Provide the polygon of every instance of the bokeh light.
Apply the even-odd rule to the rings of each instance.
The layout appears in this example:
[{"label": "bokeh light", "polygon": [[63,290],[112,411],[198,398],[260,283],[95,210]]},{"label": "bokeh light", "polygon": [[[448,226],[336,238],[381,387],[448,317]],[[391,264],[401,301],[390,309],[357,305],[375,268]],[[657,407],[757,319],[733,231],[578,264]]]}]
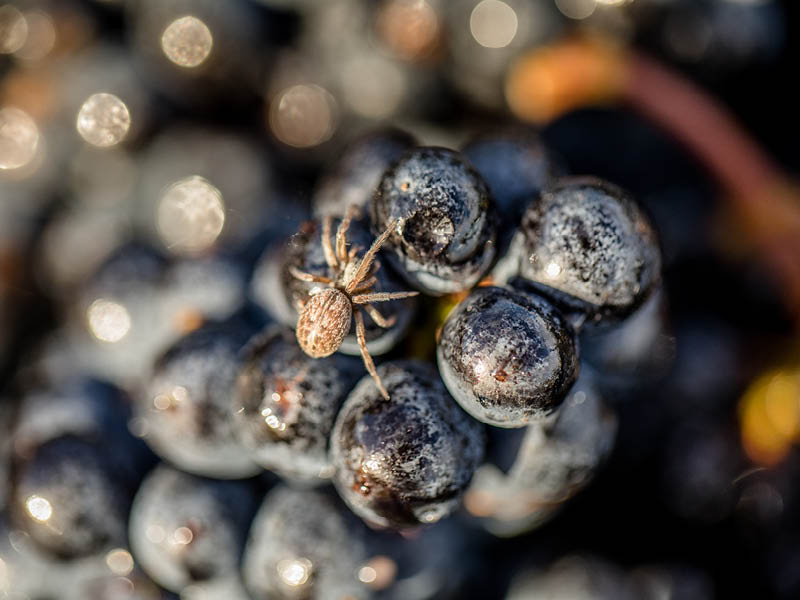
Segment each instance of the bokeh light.
[{"label": "bokeh light", "polygon": [[108,552],[105,557],[105,562],[108,567],[114,574],[122,576],[127,576],[133,571],[134,565],[133,557],[127,550],[118,548]]},{"label": "bokeh light", "polygon": [[52,19],[47,13],[37,10],[23,13],[27,28],[27,32],[24,43],[13,53],[16,57],[29,62],[34,62],[41,61],[49,55],[55,46],[56,40],[56,30]]},{"label": "bokeh light", "polygon": [[599,104],[614,99],[627,78],[626,66],[616,45],[605,40],[587,37],[569,40],[556,45],[536,48],[520,56],[511,66],[506,76],[505,89],[506,100],[513,113],[520,119],[537,123],[545,123],[570,110],[589,104]]},{"label": "bokeh light", "polygon": [[269,113],[269,125],[274,135],[283,143],[298,148],[307,148],[319,145],[332,137],[337,125],[337,107],[335,99],[326,89],[314,84],[303,84],[290,87],[279,93],[271,103]]},{"label": "bokeh light", "polygon": [[400,58],[411,61],[419,60],[429,55],[437,44],[439,32],[439,19],[436,12],[430,4],[424,0],[388,0],[381,8],[376,19],[376,28],[380,37],[389,48]]},{"label": "bokeh light", "polygon": [[15,107],[0,108],[0,169],[5,170],[19,169],[31,163],[36,155],[39,144],[39,131],[37,125],[27,113]]},{"label": "bokeh light", "polygon": [[173,252],[180,254],[194,254],[202,252],[213,245],[222,231],[225,223],[225,208],[221,192],[207,180],[198,176],[190,176],[175,183],[168,188],[162,197],[157,210],[157,227],[165,246]]},{"label": "bokeh light", "polygon": [[15,6],[6,4],[0,7],[0,54],[12,54],[21,49],[27,40],[28,32],[28,24],[23,14]]},{"label": "bokeh light", "polygon": [[204,63],[210,54],[213,46],[213,36],[207,25],[199,19],[193,16],[185,16],[175,20],[167,26],[162,35],[161,40],[162,50],[169,60],[181,67],[194,68]]},{"label": "bokeh light", "polygon": [[563,15],[571,19],[580,20],[590,17],[594,12],[597,6],[596,0],[555,0],[556,6]]},{"label": "bokeh light", "polygon": [[94,301],[87,311],[87,321],[90,331],[95,338],[103,342],[116,343],[123,339],[128,333],[131,327],[131,320],[129,312],[124,305],[109,299],[100,298]]},{"label": "bokeh light", "polygon": [[183,526],[178,528],[173,532],[172,539],[172,543],[177,546],[185,546],[190,544],[194,540],[194,535],[191,529],[187,527]]},{"label": "bokeh light", "polygon": [[500,0],[483,0],[473,8],[470,18],[470,30],[475,40],[482,46],[488,48],[503,48],[509,45],[517,34],[518,20],[516,13],[512,7]]},{"label": "bokeh light", "polygon": [[116,96],[108,93],[96,93],[89,97],[83,104],[77,116],[76,128],[83,139],[94,146],[107,147],[119,144],[126,136],[132,123],[129,111],[125,103]]},{"label": "bokeh light", "polygon": [[742,397],[739,406],[742,447],[752,461],[767,466],[774,466],[786,457],[794,444],[800,441],[800,369],[781,369],[767,372],[753,382]]},{"label": "bokeh light", "polygon": [[398,571],[398,565],[391,557],[383,555],[378,555],[373,557],[363,566],[359,570],[357,575],[360,582],[367,584],[371,588],[377,590],[382,590],[387,588],[395,582]]},{"label": "bokeh light", "polygon": [[46,522],[52,517],[53,511],[51,503],[45,498],[38,495],[30,495],[25,502],[25,506],[28,513],[34,520],[41,522]]},{"label": "bokeh light", "polygon": [[305,558],[291,559],[293,560],[286,559],[279,561],[277,565],[277,572],[282,582],[291,587],[299,587],[307,583],[311,575],[313,567],[312,562]]},{"label": "bokeh light", "polygon": [[405,96],[408,85],[406,76],[397,64],[379,55],[360,54],[344,62],[341,74],[343,87],[342,92],[343,99],[353,111],[362,116],[371,119],[380,119],[389,117],[397,110]]}]

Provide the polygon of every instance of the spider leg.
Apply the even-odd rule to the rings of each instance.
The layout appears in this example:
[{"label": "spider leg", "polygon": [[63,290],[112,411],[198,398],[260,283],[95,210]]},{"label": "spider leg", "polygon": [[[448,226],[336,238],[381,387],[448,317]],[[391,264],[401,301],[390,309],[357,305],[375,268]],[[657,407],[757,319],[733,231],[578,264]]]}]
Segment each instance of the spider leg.
[{"label": "spider leg", "polygon": [[353,217],[357,216],[359,210],[357,204],[350,204],[343,219],[340,223],[336,233],[335,246],[336,255],[339,261],[346,264],[348,256],[346,246],[346,235]]},{"label": "spider leg", "polygon": [[366,304],[362,307],[372,319],[379,327],[386,328],[390,328],[395,324],[396,320],[396,316],[393,316],[387,319],[371,304]]},{"label": "spider leg", "polygon": [[362,311],[356,309],[354,316],[356,323],[356,333],[359,346],[366,369],[373,378],[383,397],[389,401],[389,395],[377,373],[373,360],[366,347],[365,328]]},{"label": "spider leg", "polygon": [[309,282],[315,282],[329,284],[333,281],[329,278],[323,276],[315,275],[299,270],[291,264],[288,269],[291,275],[298,279],[302,281]]},{"label": "spider leg", "polygon": [[332,216],[326,216],[323,220],[322,245],[325,259],[329,267],[335,271],[337,271],[339,267],[336,257],[331,239],[332,220]]},{"label": "spider leg", "polygon": [[420,293],[416,291],[408,291],[404,292],[377,293],[365,294],[360,294],[351,297],[351,301],[355,304],[363,305],[373,302],[381,302],[411,297],[418,295]]},{"label": "spider leg", "polygon": [[353,295],[360,295],[369,292],[372,288],[378,281],[376,276],[372,276],[365,280],[355,289],[352,292]]},{"label": "spider leg", "polygon": [[375,259],[376,254],[398,224],[399,220],[395,218],[386,229],[373,243],[362,259],[351,281],[346,286],[345,290],[349,293],[359,285],[362,280],[366,277]]}]

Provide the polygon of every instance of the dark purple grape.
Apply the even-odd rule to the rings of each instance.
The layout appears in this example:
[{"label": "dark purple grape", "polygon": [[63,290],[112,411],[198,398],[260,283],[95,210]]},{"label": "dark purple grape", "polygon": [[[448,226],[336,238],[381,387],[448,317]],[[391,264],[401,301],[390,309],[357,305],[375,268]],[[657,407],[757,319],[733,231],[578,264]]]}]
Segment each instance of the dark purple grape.
[{"label": "dark purple grape", "polygon": [[257,506],[257,495],[253,487],[246,482],[208,480],[183,473],[161,465],[149,475],[137,493],[131,513],[129,532],[131,547],[136,561],[159,585],[179,593],[189,584],[214,582],[227,579],[236,574],[250,521]]},{"label": "dark purple grape", "polygon": [[365,527],[353,517],[335,496],[319,491],[300,491],[281,486],[270,492],[265,499],[252,525],[243,561],[243,576],[247,589],[255,600],[295,600],[299,599],[336,600],[343,598],[363,599],[371,596],[368,588],[358,580],[359,567],[366,562]]},{"label": "dark purple grape", "polygon": [[69,375],[69,367],[75,366],[81,370],[125,386],[135,385],[147,372],[153,360],[169,340],[174,339],[174,333],[164,324],[161,288],[167,265],[166,261],[149,247],[136,244],[129,244],[121,248],[104,263],[81,291],[72,311],[72,319],[68,326],[69,346],[66,353],[76,364],[64,369]]},{"label": "dark purple grape", "polygon": [[592,379],[583,374],[574,385],[559,411],[554,423],[544,426],[532,424],[522,431],[520,440],[510,431],[494,430],[502,433],[493,439],[496,456],[511,451],[515,455],[506,473],[493,464],[485,464],[477,472],[468,491],[466,503],[468,509],[477,516],[482,517],[481,524],[490,532],[505,537],[521,534],[541,525],[555,515],[565,502],[586,486],[595,476],[613,448],[617,427],[617,417],[603,402]]},{"label": "dark purple grape", "polygon": [[[42,551],[25,531],[14,527],[5,521],[6,514],[0,513],[0,595],[6,600],[124,600],[163,600],[162,591],[156,590],[158,595],[148,595],[150,590],[155,587],[151,582],[145,581],[140,572],[134,570],[132,561],[124,564],[126,554],[129,560],[131,555],[123,548],[115,548],[107,552],[96,553],[74,560],[64,560]],[[119,594],[107,595],[114,590],[101,584],[127,578],[114,574],[107,561],[108,557],[114,561],[108,561],[116,568],[125,570],[129,579],[140,587],[140,596]],[[93,594],[104,587],[107,594],[103,595]],[[115,591],[122,592],[128,586],[118,586]]]},{"label": "dark purple grape", "polygon": [[238,376],[232,406],[237,437],[250,449],[252,459],[262,466],[288,478],[306,482],[322,482],[333,474],[328,455],[328,440],[340,405],[363,371],[361,360],[336,354],[322,359],[314,359],[305,354],[297,344],[294,332],[280,327],[275,327],[256,337],[248,344]]},{"label": "dark purple grape", "polygon": [[367,547],[370,557],[358,573],[359,579],[367,584],[383,600],[416,600],[453,599],[464,597],[458,593],[472,570],[483,566],[481,552],[477,549],[475,530],[457,514],[449,518],[416,531],[411,535],[390,531],[370,531]]},{"label": "dark purple grape", "polygon": [[450,397],[434,369],[423,362],[399,361],[382,365],[377,371],[392,399],[385,401],[371,376],[363,378],[349,396],[337,418],[331,438],[331,456],[335,469],[334,484],[352,510],[366,521],[380,527],[405,528],[437,521],[453,512],[483,456],[485,442],[482,427],[466,415]]},{"label": "dark purple grape", "polygon": [[488,270],[495,256],[495,211],[488,188],[480,176],[459,153],[449,149],[431,147],[416,149],[404,156],[385,173],[370,206],[372,226],[375,233],[381,233],[396,219],[401,220],[384,246],[385,254],[412,286],[428,294],[437,295],[465,290],[475,285]]},{"label": "dark purple grape", "polygon": [[342,217],[352,204],[361,208],[365,207],[371,199],[387,167],[415,145],[415,139],[410,135],[395,128],[375,132],[359,137],[346,148],[333,167],[321,180],[312,199],[313,215],[318,218],[326,216]]},{"label": "dark purple grape", "polygon": [[131,407],[129,397],[111,385],[89,378],[74,378],[69,380],[52,383],[47,387],[31,390],[22,397],[13,430],[13,445],[15,454],[21,458],[31,457],[38,447],[50,440],[63,436],[73,436],[104,446],[104,455],[115,461],[121,469],[126,469],[131,480],[137,484],[145,470],[151,466],[155,458],[141,441],[133,436],[129,430]]},{"label": "dark purple grape", "polygon": [[[250,284],[250,290],[249,294],[254,304],[262,309],[275,320],[289,327],[295,327],[298,316],[290,294],[284,292],[284,280],[289,251],[295,238],[288,236],[280,238],[269,243],[257,260]],[[301,224],[300,232],[306,228]]]},{"label": "dark purple grape", "polygon": [[675,339],[671,334],[671,329],[667,319],[666,297],[662,289],[658,287],[637,310],[615,326],[607,328],[590,328],[583,331],[580,338],[581,358],[593,366],[604,383],[626,387],[632,384],[650,381],[664,375],[671,364],[675,353]]},{"label": "dark purple grape", "polygon": [[487,184],[494,199],[500,220],[504,225],[503,230],[516,229],[527,206],[538,197],[541,191],[555,176],[560,175],[562,170],[537,134],[532,130],[520,127],[508,128],[485,133],[475,137],[462,147],[461,152],[473,165]]},{"label": "dark purple grape", "polygon": [[231,406],[231,397],[240,363],[238,354],[251,332],[250,328],[236,323],[210,324],[186,336],[165,352],[157,362],[150,380],[138,396],[136,404],[137,415],[141,420],[143,437],[156,453],[183,469],[201,475],[222,478],[238,478],[253,475],[260,470],[235,436]]},{"label": "dark purple grape", "polygon": [[621,189],[598,179],[583,177],[561,179],[544,190],[540,199],[530,204],[506,257],[501,260],[495,271],[498,281],[505,282],[516,274],[533,283],[537,290],[559,303],[595,318],[628,315],[647,298],[660,279],[660,252],[654,231],[644,213]]},{"label": "dark purple grape", "polygon": [[164,306],[164,312],[177,338],[179,331],[191,331],[193,324],[207,320],[223,320],[231,316],[243,303],[246,284],[246,277],[242,265],[233,260],[219,256],[211,256],[200,258],[180,259],[171,264],[165,274],[161,296]]},{"label": "dark purple grape", "polygon": [[71,436],[63,436],[46,442],[39,446],[30,457],[19,462],[15,468],[16,474],[12,497],[12,513],[18,526],[29,534],[34,543],[43,551],[59,558],[70,559],[87,556],[125,543],[125,524],[134,488],[104,452],[102,446]]},{"label": "dark purple grape", "polygon": [[484,287],[477,289],[451,312],[443,326],[437,346],[437,358],[441,375],[450,392],[466,411],[482,422],[501,427],[521,427],[549,416],[558,408],[577,377],[578,369],[577,349],[574,334],[564,319],[548,302],[537,296],[495,287]]}]

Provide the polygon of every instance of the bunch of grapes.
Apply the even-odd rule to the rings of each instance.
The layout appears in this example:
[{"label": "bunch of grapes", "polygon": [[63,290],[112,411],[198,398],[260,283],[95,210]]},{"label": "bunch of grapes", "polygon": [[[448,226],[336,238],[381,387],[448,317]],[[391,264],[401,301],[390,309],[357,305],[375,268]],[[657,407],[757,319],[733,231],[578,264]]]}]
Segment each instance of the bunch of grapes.
[{"label": "bunch of grapes", "polygon": [[[623,455],[670,422],[664,501],[688,520],[731,512],[744,459],[712,406],[694,423],[640,397],[632,414],[621,402],[667,381],[661,394],[719,397],[744,382],[720,376],[739,367],[732,344],[706,343],[708,373],[677,351],[664,312],[675,290],[661,274],[708,237],[691,183],[670,181],[664,173],[691,171],[672,145],[622,118],[609,127],[608,114],[577,113],[557,122],[549,136],[507,114],[527,120],[540,70],[520,71],[526,55],[579,22],[619,41],[624,27],[668,31],[660,39],[684,61],[692,57],[676,32],[676,21],[755,13],[764,31],[775,25],[775,5],[641,2],[477,0],[290,1],[144,0],[21,0],[0,6],[0,395],[0,597],[12,599],[416,600],[445,598],[712,598],[713,590],[703,569],[669,565],[626,569],[594,556],[567,555],[583,547],[548,527],[568,519],[613,453],[621,420],[632,415]],[[736,41],[735,64],[767,53],[779,40],[719,28],[704,51],[715,66]],[[760,487],[751,512],[771,525],[777,500]],[[632,166],[613,154],[632,140],[651,152]],[[682,323],[676,336],[703,348],[702,327]],[[780,591],[795,589],[783,570],[773,578]],[[667,212],[653,197],[654,189],[674,201]],[[662,562],[654,553],[622,563]],[[608,538],[600,510],[595,526]]]}]

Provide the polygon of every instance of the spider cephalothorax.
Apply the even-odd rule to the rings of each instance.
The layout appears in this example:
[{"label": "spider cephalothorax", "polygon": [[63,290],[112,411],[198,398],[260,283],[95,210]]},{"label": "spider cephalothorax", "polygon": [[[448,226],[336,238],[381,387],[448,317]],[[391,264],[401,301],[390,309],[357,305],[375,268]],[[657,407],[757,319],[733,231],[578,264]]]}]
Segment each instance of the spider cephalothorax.
[{"label": "spider cephalothorax", "polygon": [[356,256],[359,249],[355,247],[347,248],[347,232],[357,209],[351,207],[336,231],[335,242],[331,241],[332,227],[332,217],[327,217],[323,220],[322,245],[326,262],[334,276],[328,277],[303,272],[293,266],[289,267],[290,273],[299,280],[324,284],[328,287],[314,293],[306,300],[300,311],[296,331],[297,339],[304,352],[316,359],[331,355],[338,349],[351,327],[351,319],[355,319],[357,339],[366,368],[375,381],[383,396],[388,399],[388,394],[376,372],[374,363],[367,349],[363,313],[363,309],[379,327],[388,328],[394,324],[394,318],[387,319],[373,306],[372,302],[380,302],[416,296],[419,292],[378,293],[371,291],[377,282],[376,274],[381,265],[375,259],[377,252],[399,222],[391,222],[384,233],[380,235],[362,257]]}]

